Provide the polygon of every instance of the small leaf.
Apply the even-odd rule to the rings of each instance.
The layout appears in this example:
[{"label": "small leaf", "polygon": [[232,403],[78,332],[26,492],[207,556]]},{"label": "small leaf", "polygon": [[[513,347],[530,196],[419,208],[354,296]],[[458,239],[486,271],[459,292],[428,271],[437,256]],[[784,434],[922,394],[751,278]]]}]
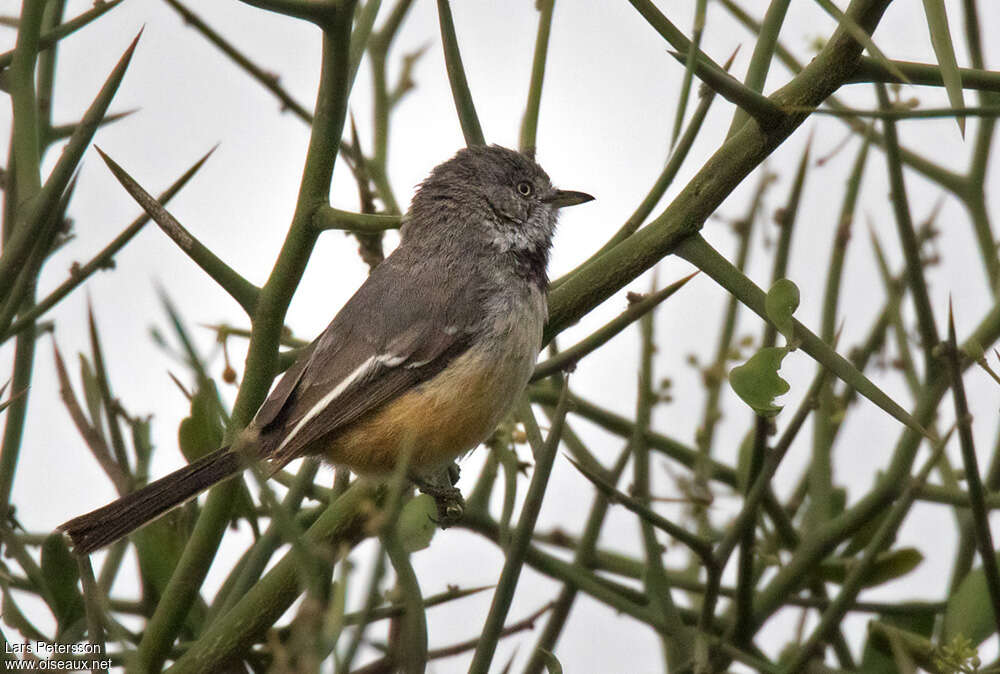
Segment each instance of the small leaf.
[{"label": "small leaf", "polygon": [[[936,649],[927,636],[893,626],[889,621],[871,621],[869,625],[869,642],[876,648],[883,653],[883,662],[890,667],[889,671],[896,674],[902,671],[900,667],[900,659],[904,659],[925,669],[930,672],[938,672],[942,671],[934,664],[934,656]],[[860,671],[869,672],[869,668],[863,667]],[[879,669],[874,669],[870,671],[877,673]]]},{"label": "small leaf", "polygon": [[767,347],[760,350],[744,364],[733,368],[729,376],[731,388],[758,414],[767,417],[773,417],[784,408],[774,405],[775,398],[788,392],[790,385],[777,374],[784,358],[788,352],[787,347]]},{"label": "small leaf", "polygon": [[426,494],[420,494],[406,503],[400,514],[397,526],[401,544],[408,553],[416,552],[429,546],[437,528],[435,520],[437,509],[434,498]]},{"label": "small leaf", "polygon": [[151,424],[149,418],[138,418],[130,421],[130,425],[132,434],[133,447],[137,455],[139,465],[148,467],[152,447],[151,434]]},{"label": "small leaf", "polygon": [[183,508],[178,508],[157,519],[134,533],[132,539],[136,546],[141,579],[144,585],[144,595],[157,601],[165,588],[174,570],[190,534],[190,527],[188,523],[190,513]]},{"label": "small leaf", "polygon": [[[872,587],[880,585],[908,574],[922,562],[924,558],[921,552],[915,548],[907,547],[886,552],[879,555],[864,580],[863,587]],[[858,560],[853,559],[837,558],[823,561],[819,567],[819,574],[826,582],[843,583]]]},{"label": "small leaf", "polygon": [[182,420],[178,429],[178,439],[180,450],[189,462],[195,461],[222,446],[224,432],[223,425],[218,413],[214,383],[210,381],[204,381],[191,399],[190,416]]},{"label": "small leaf", "polygon": [[97,378],[89,361],[85,355],[81,353],[79,355],[80,362],[81,378],[84,390],[84,395],[90,417],[91,424],[101,435],[103,440],[103,427],[102,398]]},{"label": "small leaf", "polygon": [[[977,646],[996,631],[996,626],[991,605],[988,599],[989,595],[984,570],[979,566],[964,578],[954,593],[949,597],[945,611],[942,629],[941,642],[950,642],[955,636],[962,635],[969,639],[973,646]],[[1000,553],[996,556],[1000,563]]]},{"label": "small leaf", "polygon": [[[899,670],[890,646],[884,636],[875,631],[870,631],[862,652],[862,657],[859,670],[868,674],[898,674]],[[914,610],[906,614],[879,615],[878,620],[882,624],[907,633],[911,638],[911,642],[921,639],[925,640],[930,638],[934,630],[936,614],[931,610]]]},{"label": "small leaf", "polygon": [[865,582],[865,587],[871,587],[885,583],[908,574],[916,568],[924,559],[923,554],[916,548],[909,547],[898,549],[879,555],[871,572]]},{"label": "small leaf", "polygon": [[794,322],[792,316],[799,305],[800,299],[799,290],[795,283],[788,279],[783,278],[776,281],[768,291],[765,300],[765,311],[767,315],[781,334],[785,336],[786,340],[791,344],[794,339]]},{"label": "small leaf", "polygon": [[76,560],[70,552],[62,533],[53,533],[46,538],[41,549],[41,571],[52,597],[52,610],[57,619],[60,634],[84,617],[84,604],[82,595],[78,588],[79,570]]}]

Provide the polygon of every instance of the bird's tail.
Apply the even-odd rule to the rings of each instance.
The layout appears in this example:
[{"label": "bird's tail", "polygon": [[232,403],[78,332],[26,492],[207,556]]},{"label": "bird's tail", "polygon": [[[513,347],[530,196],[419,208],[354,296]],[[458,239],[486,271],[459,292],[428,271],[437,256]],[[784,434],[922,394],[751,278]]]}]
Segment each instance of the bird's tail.
[{"label": "bird's tail", "polygon": [[222,448],[107,505],[62,524],[57,528],[69,534],[77,554],[87,554],[119,539],[185,502],[211,486],[241,471],[244,466],[244,457],[228,448]]}]

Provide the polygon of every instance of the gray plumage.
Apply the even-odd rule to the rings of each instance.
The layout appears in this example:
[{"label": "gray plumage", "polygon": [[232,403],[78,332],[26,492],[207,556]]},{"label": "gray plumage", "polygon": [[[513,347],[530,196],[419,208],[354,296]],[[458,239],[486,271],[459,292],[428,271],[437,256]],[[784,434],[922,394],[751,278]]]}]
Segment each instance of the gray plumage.
[{"label": "gray plumage", "polygon": [[401,244],[372,273],[326,328],[281,379],[230,451],[219,451],[116,502],[62,525],[82,553],[105,545],[243,468],[234,454],[267,460],[274,470],[300,456],[316,454],[360,473],[387,472],[402,451],[400,444],[416,444],[410,463],[417,472],[430,472],[481,442],[508,410],[528,382],[539,349],[546,315],[547,264],[559,208],[592,199],[586,194],[556,190],[541,167],[529,156],[497,146],[465,148],[437,167],[419,187],[401,230]]}]

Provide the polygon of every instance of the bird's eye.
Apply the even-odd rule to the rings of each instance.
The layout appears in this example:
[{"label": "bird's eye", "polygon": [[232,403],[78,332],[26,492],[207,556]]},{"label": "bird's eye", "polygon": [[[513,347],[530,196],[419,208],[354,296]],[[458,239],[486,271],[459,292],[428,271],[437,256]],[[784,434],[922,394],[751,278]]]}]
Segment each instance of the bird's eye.
[{"label": "bird's eye", "polygon": [[517,184],[517,190],[521,195],[526,197],[531,195],[533,192],[533,187],[530,182],[523,181]]}]

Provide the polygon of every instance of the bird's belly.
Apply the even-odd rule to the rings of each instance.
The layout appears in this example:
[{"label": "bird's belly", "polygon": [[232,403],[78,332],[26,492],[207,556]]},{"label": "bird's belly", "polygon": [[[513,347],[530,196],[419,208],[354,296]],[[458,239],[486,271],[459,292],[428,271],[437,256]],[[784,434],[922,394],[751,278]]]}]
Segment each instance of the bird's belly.
[{"label": "bird's belly", "polygon": [[410,466],[423,472],[445,464],[484,441],[511,408],[530,378],[540,345],[542,324],[539,318],[499,332],[495,338],[478,343],[453,361],[440,373],[337,433],[323,453],[331,463],[345,465],[362,474],[385,474],[391,472],[404,453],[410,452]]}]

